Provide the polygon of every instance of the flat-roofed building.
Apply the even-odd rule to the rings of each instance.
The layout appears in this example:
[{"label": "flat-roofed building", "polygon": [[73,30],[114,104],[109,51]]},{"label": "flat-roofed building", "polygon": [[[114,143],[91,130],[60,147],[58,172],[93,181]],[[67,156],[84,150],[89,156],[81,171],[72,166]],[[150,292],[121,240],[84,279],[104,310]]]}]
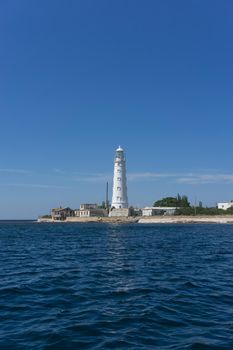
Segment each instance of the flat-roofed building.
[{"label": "flat-roofed building", "polygon": [[174,215],[177,209],[180,209],[176,207],[146,207],[142,209],[142,216],[147,216],[164,215]]},{"label": "flat-roofed building", "polygon": [[231,202],[222,202],[217,204],[218,209],[226,210],[232,207],[233,207],[233,201],[229,201]]}]

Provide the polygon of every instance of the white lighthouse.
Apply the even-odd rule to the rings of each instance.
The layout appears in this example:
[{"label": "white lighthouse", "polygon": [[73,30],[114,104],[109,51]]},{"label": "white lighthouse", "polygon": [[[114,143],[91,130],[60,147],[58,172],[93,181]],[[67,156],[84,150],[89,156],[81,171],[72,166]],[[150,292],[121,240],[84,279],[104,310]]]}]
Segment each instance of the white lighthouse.
[{"label": "white lighthouse", "polygon": [[116,152],[114,163],[114,167],[113,188],[112,203],[111,207],[117,209],[124,209],[128,208],[127,186],[126,179],[126,164],[124,154],[124,150],[119,146]]}]

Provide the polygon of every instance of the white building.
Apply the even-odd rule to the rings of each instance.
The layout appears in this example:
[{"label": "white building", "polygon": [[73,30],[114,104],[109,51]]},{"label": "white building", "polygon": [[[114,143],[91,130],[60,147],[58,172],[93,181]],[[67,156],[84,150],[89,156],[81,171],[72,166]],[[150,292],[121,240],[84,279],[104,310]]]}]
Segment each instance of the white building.
[{"label": "white building", "polygon": [[142,216],[147,216],[164,215],[174,215],[176,211],[176,209],[180,209],[176,207],[144,207],[142,211]]},{"label": "white building", "polygon": [[116,152],[114,163],[114,169],[113,186],[112,203],[111,207],[117,209],[129,208],[128,207],[127,187],[126,172],[126,164],[123,149],[119,146]]},{"label": "white building", "polygon": [[74,215],[75,217],[79,217],[80,215],[80,209],[74,209]]},{"label": "white building", "polygon": [[225,202],[219,203],[217,204],[218,208],[219,209],[226,210],[232,207],[233,207],[233,201],[229,201],[231,202]]}]

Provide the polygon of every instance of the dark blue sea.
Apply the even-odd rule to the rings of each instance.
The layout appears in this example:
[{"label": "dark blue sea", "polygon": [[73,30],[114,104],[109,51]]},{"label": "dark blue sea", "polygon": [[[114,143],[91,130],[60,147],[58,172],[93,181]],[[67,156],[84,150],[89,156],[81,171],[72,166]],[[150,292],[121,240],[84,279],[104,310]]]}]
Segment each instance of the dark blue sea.
[{"label": "dark blue sea", "polygon": [[0,349],[39,349],[157,349],[161,350],[182,349],[204,350],[215,349],[233,349],[233,225],[145,225],[135,224],[129,225],[91,224],[49,224],[2,222],[0,226]]}]

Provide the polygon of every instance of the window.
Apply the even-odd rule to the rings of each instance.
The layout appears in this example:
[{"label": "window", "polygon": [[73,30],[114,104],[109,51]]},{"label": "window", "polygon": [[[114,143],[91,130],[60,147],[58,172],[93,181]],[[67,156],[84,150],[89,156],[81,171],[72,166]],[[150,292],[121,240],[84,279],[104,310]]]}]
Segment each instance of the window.
[{"label": "window", "polygon": [[118,177],[117,180],[120,181],[121,181],[121,177]]},{"label": "window", "polygon": [[120,191],[121,191],[121,187],[117,187],[117,190]]}]

